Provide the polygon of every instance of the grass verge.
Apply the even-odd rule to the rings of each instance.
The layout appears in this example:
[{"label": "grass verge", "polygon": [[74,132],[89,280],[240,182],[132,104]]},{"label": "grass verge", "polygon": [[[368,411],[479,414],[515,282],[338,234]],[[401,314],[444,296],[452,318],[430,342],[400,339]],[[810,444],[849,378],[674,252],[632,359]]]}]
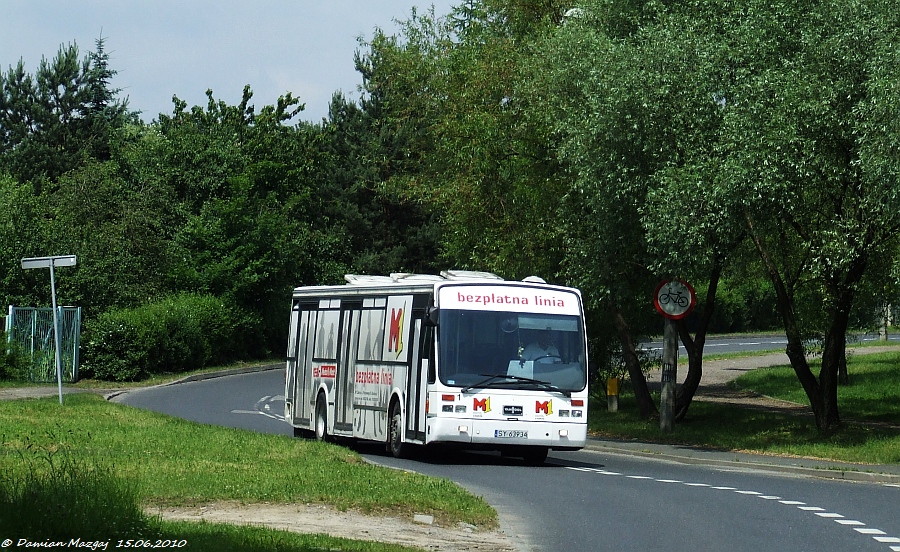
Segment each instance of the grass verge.
[{"label": "grass verge", "polygon": [[[66,473],[87,473],[89,484],[101,488],[105,481],[122,482],[132,495],[124,494],[121,504],[160,505],[191,505],[217,501],[303,503],[324,503],[343,509],[357,509],[365,513],[410,516],[415,513],[432,514],[438,523],[466,522],[484,528],[497,527],[496,512],[484,501],[449,481],[367,464],[354,452],[335,445],[194,423],[109,402],[94,394],[71,394],[62,406],[53,398],[0,402],[0,469],[4,506],[21,503],[39,504],[53,501],[28,495],[28,489],[41,487],[35,482],[48,481],[46,494],[56,494],[66,481],[76,481]],[[220,534],[234,541],[230,529],[203,528],[200,533]],[[128,508],[108,504],[97,509],[124,511]],[[45,514],[34,512],[27,519],[46,518]],[[2,507],[5,520],[15,508]],[[106,472],[83,468],[103,465]],[[10,528],[22,526],[14,519]],[[335,546],[340,549],[371,549]],[[214,549],[257,549],[238,547]],[[101,496],[115,495],[104,490]]]},{"label": "grass verge", "polygon": [[[695,446],[708,448],[816,458],[867,464],[900,464],[900,390],[900,353],[883,353],[847,358],[851,384],[839,388],[839,407],[845,426],[833,435],[825,436],[818,433],[812,416],[753,409],[730,404],[694,401],[685,420],[677,425],[671,434],[660,433],[659,421],[642,421],[637,419],[637,409],[633,396],[626,387],[620,396],[618,413],[608,413],[604,397],[593,404],[588,426],[594,435],[613,438]],[[752,371],[735,381],[739,387],[771,397],[803,404],[809,404],[791,367],[776,367]]]}]

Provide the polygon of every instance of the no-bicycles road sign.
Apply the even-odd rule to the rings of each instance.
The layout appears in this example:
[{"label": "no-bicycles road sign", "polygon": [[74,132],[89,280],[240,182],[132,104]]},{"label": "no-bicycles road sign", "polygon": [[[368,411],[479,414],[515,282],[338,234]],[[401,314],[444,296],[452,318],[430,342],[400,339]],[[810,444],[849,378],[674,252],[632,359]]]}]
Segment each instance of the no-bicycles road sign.
[{"label": "no-bicycles road sign", "polygon": [[685,317],[691,312],[696,303],[696,297],[693,287],[688,283],[679,279],[674,279],[661,282],[654,293],[654,305],[658,312],[665,317],[673,320],[677,320]]}]

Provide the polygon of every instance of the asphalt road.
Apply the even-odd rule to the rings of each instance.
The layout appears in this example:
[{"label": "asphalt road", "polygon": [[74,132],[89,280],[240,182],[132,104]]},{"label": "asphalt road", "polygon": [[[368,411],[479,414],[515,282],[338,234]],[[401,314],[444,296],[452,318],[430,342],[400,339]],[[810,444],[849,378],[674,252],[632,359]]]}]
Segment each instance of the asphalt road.
[{"label": "asphalt road", "polygon": [[[741,352],[748,352],[771,351],[783,352],[787,344],[786,337],[778,335],[766,335],[715,336],[707,338],[704,348],[704,355],[721,354],[731,354]],[[654,339],[640,343],[642,348],[652,351],[662,351],[662,339]],[[876,334],[869,333],[852,336],[852,340],[866,343],[879,341],[880,337]],[[900,335],[891,333],[888,337],[890,342],[895,343],[900,341]],[[686,352],[683,346],[679,344],[679,354],[685,356]]]},{"label": "asphalt road", "polygon": [[[377,463],[451,479],[484,498],[500,512],[502,528],[515,538],[522,550],[648,550],[757,552],[761,550],[900,551],[900,487],[869,483],[854,483],[787,476],[749,465],[745,468],[685,465],[588,450],[571,453],[552,453],[545,467],[527,467],[518,459],[482,453],[427,454],[411,460],[397,460],[384,454],[382,445],[357,444],[360,454]],[[280,419],[283,412],[283,371],[273,370],[135,391],[117,398],[119,402],[200,422],[291,436],[291,428]]]}]

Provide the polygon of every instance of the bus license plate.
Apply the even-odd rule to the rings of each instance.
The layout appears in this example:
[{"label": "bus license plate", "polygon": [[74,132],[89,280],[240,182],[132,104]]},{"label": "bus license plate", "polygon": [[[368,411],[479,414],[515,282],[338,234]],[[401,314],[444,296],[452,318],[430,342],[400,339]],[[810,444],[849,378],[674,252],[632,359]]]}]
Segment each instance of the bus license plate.
[{"label": "bus license plate", "polygon": [[528,438],[528,432],[521,430],[495,430],[495,438]]}]

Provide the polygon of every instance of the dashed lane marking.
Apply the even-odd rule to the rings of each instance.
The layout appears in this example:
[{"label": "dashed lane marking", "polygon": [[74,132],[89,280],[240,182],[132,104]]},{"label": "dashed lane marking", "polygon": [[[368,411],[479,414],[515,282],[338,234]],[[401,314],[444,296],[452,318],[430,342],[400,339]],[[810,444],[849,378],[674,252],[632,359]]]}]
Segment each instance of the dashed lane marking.
[{"label": "dashed lane marking", "polygon": [[[846,519],[844,515],[836,512],[831,512],[822,507],[809,505],[801,501],[789,500],[773,495],[767,495],[761,492],[750,490],[744,490],[727,486],[712,486],[706,483],[688,482],[671,479],[662,479],[641,475],[625,475],[626,479],[641,480],[649,480],[660,483],[675,484],[681,484],[688,487],[702,487],[714,490],[729,491],[746,496],[754,496],[761,499],[778,502],[783,505],[796,507],[802,511],[809,512],[821,518],[833,521],[842,526],[850,527],[856,532],[862,535],[871,537],[875,542],[892,545],[887,548],[892,552],[900,552],[900,537],[891,536],[879,529],[866,526],[864,522],[858,520]],[[567,467],[567,469],[601,475],[619,476],[624,474],[617,472],[612,472],[593,468]],[[900,485],[889,484],[885,486],[900,487]]]}]

